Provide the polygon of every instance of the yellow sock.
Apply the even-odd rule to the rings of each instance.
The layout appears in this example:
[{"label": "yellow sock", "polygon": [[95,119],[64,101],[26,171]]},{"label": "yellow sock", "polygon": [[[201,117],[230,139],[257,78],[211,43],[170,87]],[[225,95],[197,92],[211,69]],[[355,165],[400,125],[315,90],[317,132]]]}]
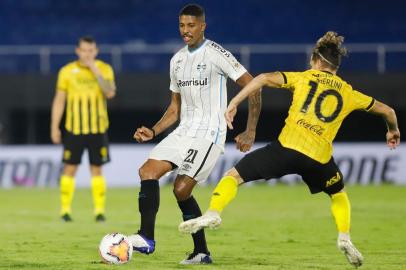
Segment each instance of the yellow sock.
[{"label": "yellow sock", "polygon": [[346,192],[340,192],[336,193],[331,196],[332,203],[331,208],[337,227],[339,233],[349,233],[350,227],[351,208],[349,200]]},{"label": "yellow sock", "polygon": [[93,176],[92,179],[92,191],[94,206],[94,211],[95,215],[100,214],[104,214],[105,208],[106,185],[105,180],[103,176]]},{"label": "yellow sock", "polygon": [[213,191],[210,203],[209,210],[214,211],[221,213],[223,210],[231,201],[236,196],[238,187],[238,180],[231,176],[224,176],[217,185],[214,191]]},{"label": "yellow sock", "polygon": [[60,179],[60,188],[61,208],[61,215],[68,213],[69,215],[71,212],[71,206],[73,198],[75,187],[75,181],[74,177],[69,176],[65,175],[62,175]]}]

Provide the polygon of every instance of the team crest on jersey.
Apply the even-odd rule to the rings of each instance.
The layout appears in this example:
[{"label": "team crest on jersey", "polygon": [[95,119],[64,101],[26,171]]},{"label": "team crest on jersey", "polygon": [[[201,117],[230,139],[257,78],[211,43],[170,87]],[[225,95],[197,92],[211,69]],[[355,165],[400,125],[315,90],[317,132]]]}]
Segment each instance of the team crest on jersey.
[{"label": "team crest on jersey", "polygon": [[206,69],[206,64],[203,62],[199,63],[197,66],[197,70],[200,72],[204,72]]}]

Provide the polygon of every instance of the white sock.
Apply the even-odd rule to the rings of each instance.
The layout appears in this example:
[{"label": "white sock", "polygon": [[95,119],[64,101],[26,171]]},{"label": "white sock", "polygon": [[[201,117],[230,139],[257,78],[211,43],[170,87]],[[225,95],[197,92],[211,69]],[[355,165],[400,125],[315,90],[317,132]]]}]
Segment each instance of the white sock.
[{"label": "white sock", "polygon": [[339,240],[350,241],[350,234],[348,233],[343,233],[339,232],[338,237]]},{"label": "white sock", "polygon": [[220,217],[220,216],[219,212],[211,210],[207,210],[204,215],[209,216],[213,216]]}]

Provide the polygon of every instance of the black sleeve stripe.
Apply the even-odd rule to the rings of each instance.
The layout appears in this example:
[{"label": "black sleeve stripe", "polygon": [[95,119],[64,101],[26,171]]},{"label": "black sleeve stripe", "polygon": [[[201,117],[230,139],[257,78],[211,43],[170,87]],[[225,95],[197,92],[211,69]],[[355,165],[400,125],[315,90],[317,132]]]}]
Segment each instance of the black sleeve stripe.
[{"label": "black sleeve stripe", "polygon": [[371,102],[365,110],[368,111],[372,108],[375,102],[375,100],[373,97]]},{"label": "black sleeve stripe", "polygon": [[287,79],[285,74],[282,72],[280,72],[282,75],[284,79],[284,84],[288,83],[287,82]]}]

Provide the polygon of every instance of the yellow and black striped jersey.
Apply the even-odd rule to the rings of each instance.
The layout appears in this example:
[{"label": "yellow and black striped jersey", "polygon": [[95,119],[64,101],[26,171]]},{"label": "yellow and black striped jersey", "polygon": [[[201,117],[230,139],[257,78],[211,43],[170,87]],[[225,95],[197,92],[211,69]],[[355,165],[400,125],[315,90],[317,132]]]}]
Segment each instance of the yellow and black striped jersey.
[{"label": "yellow and black striped jersey", "polygon": [[284,84],[280,87],[288,89],[293,93],[293,99],[284,126],[278,138],[280,142],[283,146],[300,152],[321,163],[326,163],[330,160],[333,150],[332,143],[343,121],[349,113],[355,110],[363,110],[368,111],[373,105],[375,101],[373,98],[353,89],[351,86],[336,75],[324,71],[314,70],[308,70],[303,72],[281,72],[284,78]]},{"label": "yellow and black striped jersey", "polygon": [[[96,134],[106,132],[109,125],[106,100],[101,88],[96,78],[89,68],[82,66],[77,60],[62,67],[58,74],[57,87],[57,91],[65,91],[67,96],[66,107],[66,115],[65,126],[66,130],[76,135],[83,134]],[[110,65],[97,59],[95,63],[99,69],[104,79],[108,81],[114,82],[114,74]]]}]

